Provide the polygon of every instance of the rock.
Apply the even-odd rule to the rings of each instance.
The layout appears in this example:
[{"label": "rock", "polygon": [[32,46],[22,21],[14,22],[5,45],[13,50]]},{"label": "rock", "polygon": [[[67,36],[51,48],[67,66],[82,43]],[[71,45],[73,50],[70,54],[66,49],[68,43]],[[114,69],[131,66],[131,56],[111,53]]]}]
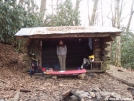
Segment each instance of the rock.
[{"label": "rock", "polygon": [[114,92],[112,92],[111,95],[113,97],[117,99],[115,100],[120,100],[121,99],[121,95],[118,94]]},{"label": "rock", "polygon": [[102,97],[110,96],[111,94],[112,93],[108,92],[101,91],[100,94]]},{"label": "rock", "polygon": [[85,101],[82,97],[81,101]]},{"label": "rock", "polygon": [[100,93],[98,92],[96,92],[95,95],[97,99],[100,99],[101,97]]},{"label": "rock", "polygon": [[73,101],[78,101],[78,98],[76,96],[72,95],[71,97],[70,95],[70,100]]},{"label": "rock", "polygon": [[20,89],[18,90],[17,91],[14,97],[13,101],[19,101],[20,97]]},{"label": "rock", "polygon": [[85,72],[84,74],[80,74],[79,73],[78,78],[83,80],[85,77]]},{"label": "rock", "polygon": [[122,97],[121,100],[124,101],[132,101],[134,100],[130,98],[126,98]]},{"label": "rock", "polygon": [[85,92],[79,95],[83,98],[91,98],[90,94],[87,92]]},{"label": "rock", "polygon": [[[107,100],[105,101],[110,100],[109,97],[110,99],[110,95],[106,95],[108,96],[105,96],[104,100]],[[104,97],[104,96],[103,95],[103,97]]]},{"label": "rock", "polygon": [[93,92],[89,92],[90,95],[93,99],[95,97],[95,93]]},{"label": "rock", "polygon": [[101,90],[97,87],[93,89],[92,88],[92,92],[100,92]]},{"label": "rock", "polygon": [[77,90],[76,92],[77,94],[81,94],[85,92],[81,90]]}]

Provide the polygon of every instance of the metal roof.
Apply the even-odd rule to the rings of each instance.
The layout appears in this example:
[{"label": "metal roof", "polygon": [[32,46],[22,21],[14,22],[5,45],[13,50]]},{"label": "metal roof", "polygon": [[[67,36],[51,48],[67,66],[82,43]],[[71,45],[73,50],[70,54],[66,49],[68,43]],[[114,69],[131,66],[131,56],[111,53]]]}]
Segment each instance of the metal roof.
[{"label": "metal roof", "polygon": [[91,26],[86,27],[82,26],[61,26],[57,27],[43,27],[27,28],[23,28],[18,31],[15,35],[16,36],[28,36],[41,35],[56,34],[63,34],[78,33],[121,33],[122,31],[116,28],[112,27],[107,27]]}]

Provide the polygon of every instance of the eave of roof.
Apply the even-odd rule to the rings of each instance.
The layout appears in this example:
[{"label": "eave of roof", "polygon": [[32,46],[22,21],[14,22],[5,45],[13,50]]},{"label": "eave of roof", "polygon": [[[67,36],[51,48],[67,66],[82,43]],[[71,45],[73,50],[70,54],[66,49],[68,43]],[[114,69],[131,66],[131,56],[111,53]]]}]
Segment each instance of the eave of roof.
[{"label": "eave of roof", "polygon": [[91,34],[98,34],[102,33],[100,34],[107,33],[118,33],[118,34],[122,32],[123,31],[113,27],[107,27],[91,26],[86,27],[80,26],[60,26],[58,27],[43,27],[27,28],[23,28],[18,31],[15,35],[16,36],[33,36],[42,35],[40,36],[44,35],[42,36],[46,35],[44,36],[49,35],[55,35],[59,34],[57,35],[61,34],[59,35],[68,34],[78,34],[82,33],[83,34],[88,34],[86,33]]}]

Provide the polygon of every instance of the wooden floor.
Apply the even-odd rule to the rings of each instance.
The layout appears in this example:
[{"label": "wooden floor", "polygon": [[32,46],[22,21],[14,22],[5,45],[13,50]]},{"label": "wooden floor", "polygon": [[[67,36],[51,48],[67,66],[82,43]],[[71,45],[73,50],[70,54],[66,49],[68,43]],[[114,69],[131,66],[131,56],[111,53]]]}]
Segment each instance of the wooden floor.
[{"label": "wooden floor", "polygon": [[[92,71],[91,68],[87,68],[87,70],[86,68],[87,72],[94,72],[98,73],[105,72],[105,70],[93,69]],[[81,67],[79,66],[73,65],[75,66],[68,66],[67,65],[66,70],[76,70]]]}]

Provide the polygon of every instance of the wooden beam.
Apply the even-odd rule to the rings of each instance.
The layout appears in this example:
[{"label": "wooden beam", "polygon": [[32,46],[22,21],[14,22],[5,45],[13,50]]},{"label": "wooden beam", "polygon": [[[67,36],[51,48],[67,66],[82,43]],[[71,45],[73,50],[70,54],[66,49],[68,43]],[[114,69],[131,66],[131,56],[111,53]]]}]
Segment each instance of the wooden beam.
[{"label": "wooden beam", "polygon": [[105,42],[114,41],[116,37],[116,35],[112,34],[114,35],[111,35],[107,37],[102,38],[102,41]]},{"label": "wooden beam", "polygon": [[29,36],[29,38],[42,38],[40,39],[47,38],[87,38],[92,37],[90,38],[95,37],[108,37],[112,34],[108,33],[80,33],[82,34],[78,33],[71,33],[69,34],[55,34],[41,35],[37,35]]},{"label": "wooden beam", "polygon": [[32,35],[28,36],[30,35],[24,36],[14,36],[18,38],[23,37],[36,38],[36,39],[39,38],[39,39],[42,38],[40,39],[47,38],[87,38],[92,37],[90,38],[95,37],[107,37],[113,34],[116,36],[120,36],[121,33],[119,32],[114,33],[116,32],[108,32],[106,33],[100,32],[96,33],[73,33],[59,34],[54,33],[56,34],[44,34],[40,35],[38,34],[34,35],[30,36]]},{"label": "wooden beam", "polygon": [[40,51],[41,49],[40,56],[40,65],[42,69],[42,39],[40,42]]}]

